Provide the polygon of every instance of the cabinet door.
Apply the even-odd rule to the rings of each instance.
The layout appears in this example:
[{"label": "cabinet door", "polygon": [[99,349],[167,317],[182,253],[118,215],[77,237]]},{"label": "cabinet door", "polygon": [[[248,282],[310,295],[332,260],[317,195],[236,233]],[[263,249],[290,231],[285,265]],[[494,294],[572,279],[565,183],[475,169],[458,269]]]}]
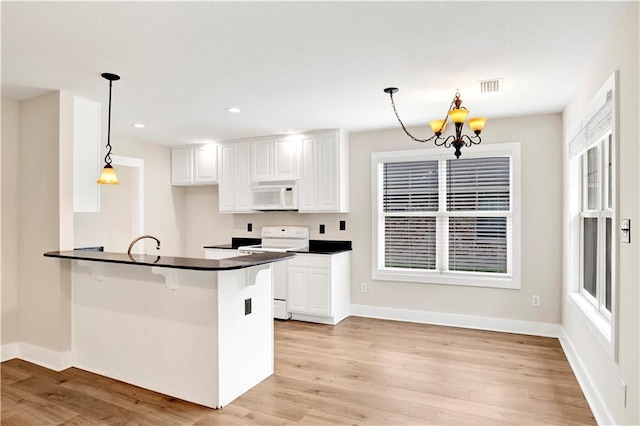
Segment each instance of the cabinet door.
[{"label": "cabinet door", "polygon": [[317,164],[315,151],[317,138],[314,136],[303,137],[300,143],[301,157],[301,166],[298,191],[299,203],[299,208],[300,212],[317,210],[318,206],[317,195],[318,197],[317,176]]},{"label": "cabinet door", "polygon": [[298,151],[299,139],[290,136],[282,139],[276,139],[273,143],[273,178],[276,180],[293,180],[298,178]]},{"label": "cabinet door", "polygon": [[181,185],[193,183],[193,177],[192,172],[193,168],[192,163],[193,150],[190,146],[189,148],[172,148],[172,185]]},{"label": "cabinet door", "polygon": [[234,212],[250,212],[250,193],[249,170],[250,153],[249,142],[234,142],[234,164],[235,194],[234,193],[235,203]]},{"label": "cabinet door", "polygon": [[219,197],[219,212],[233,212],[235,207],[234,198],[235,189],[234,170],[234,153],[233,146],[230,144],[220,145],[219,155],[220,153],[219,164],[219,185],[218,189]]},{"label": "cabinet door", "polygon": [[318,135],[316,155],[318,164],[318,174],[317,178],[318,184],[318,210],[325,211],[337,211],[338,209],[338,164],[338,132],[333,133],[326,133]]},{"label": "cabinet door", "polygon": [[328,269],[308,268],[308,313],[316,315],[331,316],[330,299],[330,278]]},{"label": "cabinet door", "polygon": [[194,153],[194,183],[214,183],[218,181],[217,150],[217,146],[212,144],[208,145],[205,145],[195,148]]},{"label": "cabinet door", "polygon": [[294,312],[307,313],[309,309],[309,301],[308,268],[288,265],[287,273],[287,303],[289,311]]},{"label": "cabinet door", "polygon": [[273,162],[273,139],[261,139],[250,141],[250,159],[251,163],[250,174],[250,181],[255,182],[264,181],[273,179],[273,170],[272,166]]}]

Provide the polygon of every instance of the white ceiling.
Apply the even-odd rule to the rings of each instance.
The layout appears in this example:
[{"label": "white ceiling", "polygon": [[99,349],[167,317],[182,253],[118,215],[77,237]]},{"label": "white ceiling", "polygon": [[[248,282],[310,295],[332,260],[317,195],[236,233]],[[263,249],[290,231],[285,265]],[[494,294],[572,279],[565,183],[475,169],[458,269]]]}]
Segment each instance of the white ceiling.
[{"label": "white ceiling", "polygon": [[[401,118],[409,125],[425,125],[428,120],[443,117],[457,87],[466,106],[474,114],[492,118],[561,112],[575,90],[579,78],[611,32],[628,3],[615,2],[161,2],[1,2],[2,25],[2,96],[20,100],[58,89],[108,104],[108,82],[99,76],[104,72],[119,74],[122,79],[113,83],[112,135],[168,145],[191,144],[203,139],[224,140],[281,133],[289,128],[298,131],[341,127],[351,132],[398,127],[384,88],[392,85],[401,88],[395,98]],[[499,95],[480,95],[477,81],[502,77],[505,91]],[[232,116],[224,109],[236,105],[243,111]],[[145,130],[131,127],[137,121],[146,124]]]}]

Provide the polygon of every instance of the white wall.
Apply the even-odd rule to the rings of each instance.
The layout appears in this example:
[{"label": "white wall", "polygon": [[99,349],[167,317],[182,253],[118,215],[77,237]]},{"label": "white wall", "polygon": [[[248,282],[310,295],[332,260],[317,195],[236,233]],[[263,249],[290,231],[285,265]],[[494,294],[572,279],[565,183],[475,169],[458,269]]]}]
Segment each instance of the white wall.
[{"label": "white wall", "polygon": [[1,246],[1,321],[1,345],[17,342],[18,338],[19,294],[18,285],[18,254],[19,194],[18,190],[19,132],[19,102],[2,98],[2,137],[0,141],[2,151],[0,168],[1,176],[0,204],[1,208],[0,224]]},{"label": "white wall", "polygon": [[42,257],[44,252],[71,248],[73,232],[69,227],[72,222],[72,168],[68,166],[72,157],[72,96],[65,92],[54,92],[38,97],[20,102],[19,119],[19,163],[18,190],[19,233],[18,266],[20,311],[19,316],[19,338],[21,342],[58,352],[67,352],[70,348],[70,262]]},{"label": "white wall", "polygon": [[[640,136],[638,121],[640,116],[639,99],[639,11],[638,2],[633,2],[629,7],[592,65],[581,79],[579,89],[563,113],[563,122],[566,131],[570,131],[583,117],[591,99],[614,71],[619,70],[618,94],[619,98],[618,177],[618,206],[619,218],[630,218],[632,225],[632,244],[618,243],[618,279],[619,363],[615,362],[598,342],[584,321],[567,301],[569,287],[568,276],[566,272],[563,294],[563,326],[585,372],[605,408],[604,421],[612,421],[617,424],[640,425],[640,383],[639,320],[640,293],[638,289],[640,280],[639,261],[640,257],[638,225],[640,225],[640,176],[639,172],[640,156],[639,144]],[[619,395],[619,384],[621,379],[626,382],[628,391],[626,408],[622,406]],[[565,216],[565,226],[568,227],[568,205]],[[570,270],[565,260],[564,271]],[[570,258],[565,251],[564,259]]]},{"label": "white wall", "polygon": [[[260,231],[263,226],[286,225],[310,227],[310,239],[351,240],[350,225],[347,214],[299,214],[295,212],[262,212],[247,214],[238,214],[218,213],[218,186],[208,186],[184,187],[185,213],[185,256],[192,257],[203,257],[203,245],[229,244],[232,237],[260,238]],[[347,220],[347,231],[339,231],[339,220]],[[325,224],[325,234],[319,234],[319,224]],[[247,223],[252,223],[252,232],[247,231]],[[208,229],[208,223],[212,223],[212,230]]]},{"label": "white wall", "polygon": [[[112,155],[138,158],[144,160],[144,233],[157,237],[161,242],[161,249],[157,251],[155,241],[146,239],[137,244],[144,244],[144,253],[177,256],[184,256],[184,234],[185,220],[184,192],[182,188],[171,186],[171,173],[170,148],[134,140],[111,137]],[[127,189],[127,179],[132,179],[132,174],[127,172],[126,168],[115,165],[116,171],[122,184],[107,188],[101,188],[101,192],[105,192],[109,195],[101,194],[101,213],[75,213],[75,236],[76,246],[99,245],[109,246],[113,251],[125,252],[132,238],[121,235],[114,239],[105,232],[94,229],[97,222],[105,229],[112,227],[123,230],[131,227],[128,219],[131,215],[131,188]],[[114,209],[120,209],[117,219],[113,214],[108,213]],[[111,246],[117,238],[116,246]],[[128,244],[123,245],[126,239]]]},{"label": "white wall", "polygon": [[[350,140],[351,212],[349,216],[354,249],[351,267],[351,304],[423,311],[559,324],[561,317],[560,305],[561,271],[561,207],[562,203],[561,144],[562,136],[560,114],[489,120],[483,135],[483,144],[506,142],[520,142],[522,163],[522,284],[520,290],[514,290],[399,282],[375,281],[371,279],[371,153],[383,151],[434,148],[432,143],[421,144],[411,141],[400,129],[352,134]],[[533,294],[541,296],[542,307],[536,309],[530,305]],[[416,135],[427,135],[431,132],[426,128],[411,129]],[[359,282],[368,282],[368,293],[360,293]],[[472,147],[463,149],[463,153],[471,151]]]}]

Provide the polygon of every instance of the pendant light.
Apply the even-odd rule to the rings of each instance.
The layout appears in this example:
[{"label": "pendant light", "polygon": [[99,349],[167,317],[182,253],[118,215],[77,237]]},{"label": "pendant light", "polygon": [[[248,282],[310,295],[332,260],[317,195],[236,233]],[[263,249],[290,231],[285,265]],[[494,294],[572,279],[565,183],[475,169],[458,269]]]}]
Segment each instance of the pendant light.
[{"label": "pendant light", "polygon": [[108,119],[108,127],[107,146],[106,144],[107,152],[105,159],[105,164],[100,177],[97,181],[98,184],[119,184],[119,182],[115,170],[111,165],[112,160],[111,159],[110,131],[111,111],[111,104],[112,82],[120,79],[119,75],[108,73],[104,73],[100,75],[109,81],[109,96]]}]

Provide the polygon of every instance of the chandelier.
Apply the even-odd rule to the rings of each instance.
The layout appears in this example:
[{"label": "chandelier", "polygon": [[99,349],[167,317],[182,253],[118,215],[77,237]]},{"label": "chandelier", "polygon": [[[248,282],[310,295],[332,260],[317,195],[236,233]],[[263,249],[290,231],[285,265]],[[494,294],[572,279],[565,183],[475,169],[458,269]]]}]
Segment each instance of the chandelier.
[{"label": "chandelier", "polygon": [[[398,92],[399,89],[394,87],[384,88],[384,92],[389,94],[394,112],[404,132],[414,141],[423,143],[433,140],[436,146],[454,147],[456,159],[460,157],[461,153],[460,149],[464,146],[469,147],[474,144],[481,144],[480,134],[483,129],[487,119],[482,117],[472,118],[468,120],[468,124],[476,136],[469,136],[462,133],[463,127],[469,111],[465,107],[461,107],[462,101],[460,98],[460,93],[456,92],[454,97],[451,103],[447,114],[443,120],[433,120],[429,122],[434,135],[426,139],[418,139],[409,133],[399,116],[393,98],[393,94]],[[455,135],[451,135],[445,138],[442,135],[450,118],[455,125]]]}]

